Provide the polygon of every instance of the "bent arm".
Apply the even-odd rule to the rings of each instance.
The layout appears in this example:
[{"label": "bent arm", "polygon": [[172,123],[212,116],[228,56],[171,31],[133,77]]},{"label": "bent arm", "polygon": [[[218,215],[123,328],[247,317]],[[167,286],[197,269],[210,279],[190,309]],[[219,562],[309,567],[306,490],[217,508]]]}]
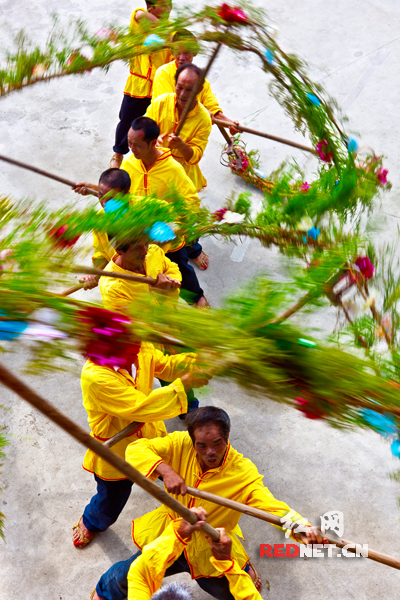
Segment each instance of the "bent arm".
[{"label": "bent arm", "polygon": [[246,572],[242,570],[234,559],[228,560],[218,560],[211,556],[210,561],[216,569],[225,575],[228,580],[230,591],[235,600],[262,600],[261,596],[256,589],[250,577]]}]

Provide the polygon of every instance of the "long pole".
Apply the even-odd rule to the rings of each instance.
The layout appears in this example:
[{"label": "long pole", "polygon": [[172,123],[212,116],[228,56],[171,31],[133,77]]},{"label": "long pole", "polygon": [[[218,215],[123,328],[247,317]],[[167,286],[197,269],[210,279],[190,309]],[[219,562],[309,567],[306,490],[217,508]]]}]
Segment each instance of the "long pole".
[{"label": "long pole", "polygon": [[[235,125],[235,128],[242,132],[248,133],[272,140],[287,145],[315,154],[315,150],[312,148],[284,138],[279,137],[253,129],[245,127],[241,125]],[[221,127],[229,127],[230,125],[224,121],[214,118],[214,123]]]},{"label": "long pole", "polygon": [[[5,386],[13,391],[65,431],[75,439],[98,455],[130,480],[138,485],[159,501],[177,513],[187,521],[193,524],[197,522],[197,517],[194,513],[172,497],[164,490],[148,479],[133,467],[91,436],[46,400],[40,396],[31,388],[2,365],[0,363],[0,382]],[[207,523],[201,530],[215,541],[219,541],[219,533]]]},{"label": "long pole", "polygon": [[110,448],[117,444],[120,441],[129,435],[133,434],[136,430],[140,428],[144,423],[140,422],[132,422],[127,426],[120,431],[109,439],[103,444],[106,448]]},{"label": "long pole", "polygon": [[[76,183],[72,181],[49,172],[30,165],[24,163],[11,158],[0,154],[0,160],[19,167],[36,173],[59,182],[69,186],[70,187],[75,187]],[[85,188],[87,193],[98,197],[98,192],[92,189],[93,188]]]},{"label": "long pole", "polygon": [[[197,488],[187,487],[187,491],[191,495],[214,503],[231,509],[281,527],[283,524],[278,516],[263,511],[229,499],[227,499],[211,493],[199,490]],[[400,570],[400,559],[394,557],[368,548],[368,558],[375,561]],[[347,550],[354,553],[357,553],[357,545],[353,542],[335,537],[317,530],[320,535],[331,543],[341,548],[350,545]],[[285,520],[285,525],[293,523],[293,531],[295,532],[300,523]]]},{"label": "long pole", "polygon": [[222,42],[219,42],[215,48],[206,66],[202,71],[201,75],[198,79],[191,93],[183,111],[180,119],[176,129],[174,133],[178,137],[189,113],[192,109],[192,105],[195,100],[197,95],[201,89],[203,85],[208,72],[220,49],[222,45]]},{"label": "long pole", "polygon": [[[92,267],[81,266],[73,267],[72,272],[77,273],[91,274],[95,275],[108,277],[120,279],[146,284],[153,285],[156,283],[156,279],[149,277],[145,277],[137,275],[132,275],[104,270],[97,269]],[[61,295],[67,295],[65,292]]]}]

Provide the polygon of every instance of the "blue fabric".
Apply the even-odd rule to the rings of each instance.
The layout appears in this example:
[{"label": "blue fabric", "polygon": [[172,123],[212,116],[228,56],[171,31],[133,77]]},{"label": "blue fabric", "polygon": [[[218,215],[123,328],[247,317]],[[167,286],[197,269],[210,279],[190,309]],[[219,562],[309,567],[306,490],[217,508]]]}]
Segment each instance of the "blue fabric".
[{"label": "blue fabric", "polygon": [[127,154],[129,150],[127,139],[127,135],[132,123],[136,118],[144,115],[151,102],[151,98],[146,97],[144,98],[134,98],[126,94],[124,94],[123,100],[121,106],[119,116],[120,121],[119,122],[116,129],[115,140],[115,144],[112,151],[122,154]]},{"label": "blue fabric", "polygon": [[195,246],[187,247],[185,246],[174,252],[170,252],[165,255],[178,266],[182,276],[181,289],[181,297],[190,304],[196,303],[205,294],[201,288],[194,269],[189,263],[188,249],[191,254],[198,254],[191,257],[196,258],[201,252],[201,247],[199,243],[200,248],[199,252],[197,247],[194,251],[193,248]]},{"label": "blue fabric", "polygon": [[106,481],[94,475],[97,485],[97,492],[86,507],[83,514],[83,523],[88,530],[94,532],[100,532],[104,531],[114,523],[122,511],[130,495],[133,483],[127,479],[116,481]]},{"label": "blue fabric", "polygon": [[202,247],[200,243],[198,238],[191,246],[187,245],[185,246],[188,256],[191,260],[195,259],[200,255],[202,251]]},{"label": "blue fabric", "polygon": [[[139,551],[127,560],[116,563],[105,573],[101,577],[96,587],[96,591],[100,598],[107,600],[125,600],[128,593],[127,578],[130,567],[132,563],[142,553]],[[219,600],[235,600],[229,589],[229,584],[227,579],[224,575],[223,577],[203,577],[196,580],[197,584],[205,591],[213,597]],[[190,569],[183,552],[178,559],[166,570],[165,577],[185,572],[190,573]]]}]

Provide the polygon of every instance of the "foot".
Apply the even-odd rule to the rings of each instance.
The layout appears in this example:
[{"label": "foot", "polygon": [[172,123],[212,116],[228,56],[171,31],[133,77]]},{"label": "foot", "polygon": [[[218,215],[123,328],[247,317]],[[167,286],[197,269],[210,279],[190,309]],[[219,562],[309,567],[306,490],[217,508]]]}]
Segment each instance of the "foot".
[{"label": "foot", "polygon": [[96,533],[91,531],[87,529],[83,523],[83,517],[81,517],[78,523],[73,526],[73,543],[75,547],[83,548],[91,542],[94,537],[95,537]]},{"label": "foot", "polygon": [[94,589],[90,598],[90,600],[103,600],[97,593],[96,588],[95,591]]},{"label": "foot", "polygon": [[193,306],[199,309],[206,309],[210,308],[210,305],[204,295],[193,305]]},{"label": "foot", "polygon": [[253,566],[250,563],[248,573],[250,576],[258,592],[260,592],[262,587],[261,577],[259,575],[255,570]]},{"label": "foot", "polygon": [[123,154],[122,154],[115,152],[112,157],[110,161],[110,168],[120,168],[120,166],[123,160]]},{"label": "foot", "polygon": [[203,250],[200,255],[196,258],[191,260],[202,270],[206,270],[208,268],[209,264],[209,257]]}]

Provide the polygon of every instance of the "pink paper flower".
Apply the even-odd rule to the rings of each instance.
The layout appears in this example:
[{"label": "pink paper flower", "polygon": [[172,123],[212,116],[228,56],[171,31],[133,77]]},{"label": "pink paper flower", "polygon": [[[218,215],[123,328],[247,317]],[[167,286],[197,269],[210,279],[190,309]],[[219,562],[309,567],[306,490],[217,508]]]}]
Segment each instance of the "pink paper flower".
[{"label": "pink paper flower", "polygon": [[370,279],[373,277],[374,273],[374,267],[368,257],[358,257],[355,262],[356,265],[359,269],[362,274],[365,278],[366,279]]},{"label": "pink paper flower", "polygon": [[219,16],[227,22],[230,23],[237,23],[242,24],[247,23],[247,17],[244,12],[240,9],[235,7],[231,7],[225,3],[216,11],[218,16]]},{"label": "pink paper flower", "polygon": [[310,185],[306,182],[304,182],[300,188],[300,190],[304,191],[308,191],[310,189]]},{"label": "pink paper flower", "polygon": [[316,150],[319,156],[323,161],[328,163],[332,161],[333,156],[333,152],[325,153],[328,148],[328,143],[325,139],[321,141],[316,145]]},{"label": "pink paper flower", "polygon": [[64,225],[57,228],[52,229],[50,232],[50,237],[54,243],[55,247],[62,248],[62,249],[66,248],[71,247],[79,240],[80,235],[74,236],[70,230],[67,235],[66,233],[70,227],[68,225]]},{"label": "pink paper flower", "polygon": [[381,167],[381,168],[377,170],[376,175],[381,185],[385,185],[387,182],[387,178],[388,170],[385,169]]}]

